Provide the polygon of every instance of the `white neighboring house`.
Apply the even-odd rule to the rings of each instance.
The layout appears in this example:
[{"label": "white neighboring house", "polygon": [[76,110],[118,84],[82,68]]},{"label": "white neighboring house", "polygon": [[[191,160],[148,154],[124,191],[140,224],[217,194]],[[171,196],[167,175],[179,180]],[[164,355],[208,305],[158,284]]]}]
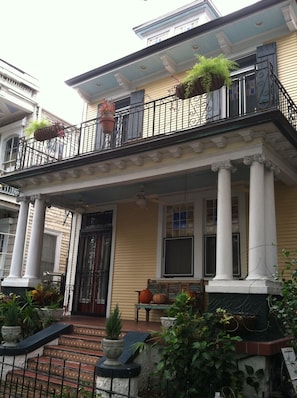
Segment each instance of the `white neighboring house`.
[{"label": "white neighboring house", "polygon": [[[65,125],[70,124],[40,107],[38,99],[39,88],[37,79],[33,77],[16,67],[0,59],[0,169],[1,175],[14,170],[19,144],[19,138],[24,135],[25,129],[30,120],[42,117],[52,122],[59,122]],[[64,209],[52,208],[47,213],[45,223],[41,263],[39,273],[42,281],[45,272],[58,274],[65,272],[66,260],[68,253],[68,241],[71,216]],[[0,280],[9,275],[19,209],[18,196],[19,190],[1,183],[0,188]],[[33,206],[30,204],[29,219],[27,229],[29,233],[32,222]]]}]

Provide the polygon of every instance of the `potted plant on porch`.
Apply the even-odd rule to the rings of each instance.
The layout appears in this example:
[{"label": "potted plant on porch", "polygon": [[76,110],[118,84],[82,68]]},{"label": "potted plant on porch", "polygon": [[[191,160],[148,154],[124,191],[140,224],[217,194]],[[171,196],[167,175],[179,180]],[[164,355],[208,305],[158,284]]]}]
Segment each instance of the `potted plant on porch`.
[{"label": "potted plant on porch", "polygon": [[122,326],[121,317],[118,304],[117,303],[106,322],[105,328],[106,336],[102,341],[102,345],[103,353],[106,358],[106,360],[102,363],[107,366],[118,366],[122,364],[118,360],[123,350],[124,346],[124,341],[121,336],[122,332]]},{"label": "potted plant on porch", "polygon": [[62,316],[64,311],[62,307],[63,301],[63,296],[60,291],[57,287],[51,284],[42,284],[40,283],[35,289],[31,291],[32,300],[38,307],[39,315],[45,326],[50,323],[54,321],[58,321]]},{"label": "potted plant on porch", "polygon": [[196,55],[198,62],[187,72],[186,76],[180,84],[176,86],[176,96],[181,99],[184,99],[210,92],[220,88],[225,84],[228,88],[231,84],[231,79],[230,74],[232,70],[236,70],[239,65],[234,61],[228,59],[221,53],[218,57],[208,58],[202,55]]},{"label": "potted plant on porch", "polygon": [[16,294],[12,293],[8,295],[1,294],[0,299],[0,314],[2,323],[1,330],[2,337],[4,342],[4,346],[11,347],[15,346],[21,338],[21,307],[18,299],[20,298]]},{"label": "potted plant on porch", "polygon": [[114,114],[115,116],[115,105],[112,101],[104,99],[104,100],[99,107],[99,112],[100,122],[102,129],[103,133],[107,134],[111,134],[113,132],[115,123]]},{"label": "potted plant on porch", "polygon": [[168,329],[169,328],[173,325],[176,320],[178,316],[182,315],[185,312],[189,312],[189,314],[192,310],[193,303],[193,299],[189,294],[188,292],[179,292],[176,296],[174,301],[171,305],[169,309],[167,311],[167,316],[164,316],[160,318],[161,324],[164,328]]}]

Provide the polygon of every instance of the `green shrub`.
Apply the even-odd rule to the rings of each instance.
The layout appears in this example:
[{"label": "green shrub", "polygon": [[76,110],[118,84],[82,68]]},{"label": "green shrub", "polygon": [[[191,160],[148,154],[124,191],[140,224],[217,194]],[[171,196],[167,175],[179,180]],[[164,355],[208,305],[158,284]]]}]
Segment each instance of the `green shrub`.
[{"label": "green shrub", "polygon": [[229,323],[230,317],[228,317],[225,311],[219,309],[214,313],[205,313],[201,316],[193,312],[191,306],[183,311],[176,313],[176,320],[173,326],[168,329],[163,329],[160,337],[161,341],[160,350],[160,360],[157,366],[157,371],[161,376],[161,388],[165,392],[172,398],[183,398],[206,397],[213,396],[215,391],[220,391],[223,386],[230,386],[236,393],[239,398],[242,389],[243,373],[237,369],[235,358],[235,342],[241,339],[237,336],[232,336],[226,332],[224,325]]},{"label": "green shrub", "polygon": [[[291,253],[292,252],[283,249],[282,253],[285,259],[285,268],[277,275],[277,279],[281,284],[281,297],[273,296],[269,297],[270,312],[281,322],[281,327],[284,333],[289,336],[292,336],[295,342],[297,341],[297,310],[296,312],[297,304],[297,250]],[[289,277],[284,277],[288,271],[292,275]],[[294,347],[297,349],[296,342]]]}]

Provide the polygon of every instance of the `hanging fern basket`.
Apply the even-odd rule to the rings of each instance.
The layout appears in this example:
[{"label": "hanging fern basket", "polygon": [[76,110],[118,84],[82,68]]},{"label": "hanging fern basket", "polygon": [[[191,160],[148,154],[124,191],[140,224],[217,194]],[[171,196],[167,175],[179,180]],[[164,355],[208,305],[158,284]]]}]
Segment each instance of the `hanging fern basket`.
[{"label": "hanging fern basket", "polygon": [[205,86],[203,86],[202,79],[201,77],[196,80],[195,81],[193,85],[187,91],[187,84],[181,83],[180,84],[176,86],[176,95],[179,99],[183,99],[189,98],[220,89],[224,84],[224,78],[218,75],[212,75],[211,81],[210,85],[209,90],[206,90]]},{"label": "hanging fern basket", "polygon": [[34,136],[35,140],[39,141],[43,141],[51,139],[59,136],[62,137],[64,136],[64,128],[62,125],[58,124],[54,124],[54,125],[43,127],[36,130],[35,129]]}]

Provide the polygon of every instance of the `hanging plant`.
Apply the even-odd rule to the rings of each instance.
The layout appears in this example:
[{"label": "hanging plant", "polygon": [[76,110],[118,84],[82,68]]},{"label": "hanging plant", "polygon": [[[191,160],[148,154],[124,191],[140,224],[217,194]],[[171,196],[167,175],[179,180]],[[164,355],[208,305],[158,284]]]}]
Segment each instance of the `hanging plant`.
[{"label": "hanging plant", "polygon": [[187,72],[186,76],[180,84],[176,88],[176,96],[181,99],[184,99],[210,92],[218,89],[225,85],[229,88],[232,82],[230,74],[232,70],[238,69],[239,65],[234,61],[229,60],[222,54],[217,57],[211,58],[207,58],[202,55],[196,55],[198,62],[194,65],[192,69]]},{"label": "hanging plant", "polygon": [[102,129],[103,133],[107,134],[111,134],[114,130],[115,120],[114,121],[115,110],[115,106],[114,102],[105,99],[101,104],[99,108],[99,114],[100,122]]}]

